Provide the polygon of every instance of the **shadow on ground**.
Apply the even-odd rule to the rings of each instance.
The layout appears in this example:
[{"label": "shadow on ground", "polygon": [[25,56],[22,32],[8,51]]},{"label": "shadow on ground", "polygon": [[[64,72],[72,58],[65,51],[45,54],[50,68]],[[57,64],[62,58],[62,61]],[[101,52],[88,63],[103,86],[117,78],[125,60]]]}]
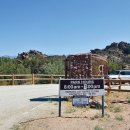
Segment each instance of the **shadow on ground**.
[{"label": "shadow on ground", "polygon": [[130,102],[128,101],[118,100],[114,100],[110,103],[119,103],[126,104],[130,104]]},{"label": "shadow on ground", "polygon": [[[59,102],[59,97],[40,97],[36,98],[28,99],[31,101],[37,101],[41,102],[52,101]],[[65,98],[61,98],[61,101],[67,101],[67,99]]]}]

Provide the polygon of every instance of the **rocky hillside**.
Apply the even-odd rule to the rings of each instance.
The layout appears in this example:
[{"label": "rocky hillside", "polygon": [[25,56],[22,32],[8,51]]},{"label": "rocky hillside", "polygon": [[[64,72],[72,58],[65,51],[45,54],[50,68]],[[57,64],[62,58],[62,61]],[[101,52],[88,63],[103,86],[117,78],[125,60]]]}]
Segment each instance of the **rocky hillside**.
[{"label": "rocky hillside", "polygon": [[123,42],[119,42],[119,43],[114,42],[112,43],[104,48],[105,49],[97,49],[91,50],[91,53],[98,54],[103,55],[101,56],[106,56],[109,62],[110,61],[115,62],[123,65],[124,66],[129,68],[130,64],[130,43]]},{"label": "rocky hillside", "polygon": [[28,59],[31,55],[38,56],[42,58],[48,57],[46,56],[48,55],[41,53],[43,52],[40,52],[35,50],[31,50],[28,52],[23,52],[20,54],[18,54],[17,59],[24,60],[24,59]]},{"label": "rocky hillside", "polygon": [[[119,42],[119,43],[114,42],[112,43],[104,48],[105,49],[97,49],[91,50],[91,53],[96,54],[98,54],[104,56],[108,59],[108,62],[109,72],[113,72],[114,70],[121,69],[130,69],[130,43],[123,42]],[[31,72],[32,70],[34,73],[34,67],[37,68],[44,68],[44,67],[46,63],[48,67],[48,63],[49,63],[53,64],[51,63],[60,62],[58,61],[62,62],[62,67],[64,63],[63,62],[65,58],[65,56],[63,55],[55,55],[49,56],[38,51],[34,50],[31,50],[27,52],[23,52],[17,56],[17,61],[19,61],[19,63],[23,63],[25,67],[32,68]],[[37,70],[36,72],[38,72]]]}]

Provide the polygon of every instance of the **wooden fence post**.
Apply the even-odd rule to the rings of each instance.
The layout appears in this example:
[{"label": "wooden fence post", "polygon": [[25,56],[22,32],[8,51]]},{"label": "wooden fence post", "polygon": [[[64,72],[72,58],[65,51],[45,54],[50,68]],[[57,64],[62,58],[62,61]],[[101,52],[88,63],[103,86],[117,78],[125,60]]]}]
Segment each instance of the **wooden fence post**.
[{"label": "wooden fence post", "polygon": [[120,93],[121,87],[121,83],[122,85],[121,78],[119,82],[119,87],[118,88]]},{"label": "wooden fence post", "polygon": [[107,90],[107,94],[110,94],[111,84],[110,80],[108,78],[107,83],[107,87],[108,85]]},{"label": "wooden fence post", "polygon": [[53,84],[53,75],[51,75],[51,84]]},{"label": "wooden fence post", "polygon": [[32,73],[32,84],[35,84],[35,82],[34,79],[35,81],[34,73]]},{"label": "wooden fence post", "polygon": [[14,74],[12,74],[12,85],[14,85]]}]

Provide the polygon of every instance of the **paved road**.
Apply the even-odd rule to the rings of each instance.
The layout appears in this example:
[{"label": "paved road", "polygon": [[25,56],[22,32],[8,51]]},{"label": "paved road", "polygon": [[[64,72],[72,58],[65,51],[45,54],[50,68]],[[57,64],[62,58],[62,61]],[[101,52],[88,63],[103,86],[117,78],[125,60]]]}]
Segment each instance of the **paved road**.
[{"label": "paved road", "polygon": [[59,90],[59,88],[57,84],[50,84],[48,85],[30,85],[12,86],[4,86],[0,87],[0,130],[8,130],[16,121],[20,120],[21,115],[24,115],[30,111],[31,111],[43,104],[43,102],[37,101],[34,100],[36,99],[40,99],[41,97],[52,96],[58,96]]}]

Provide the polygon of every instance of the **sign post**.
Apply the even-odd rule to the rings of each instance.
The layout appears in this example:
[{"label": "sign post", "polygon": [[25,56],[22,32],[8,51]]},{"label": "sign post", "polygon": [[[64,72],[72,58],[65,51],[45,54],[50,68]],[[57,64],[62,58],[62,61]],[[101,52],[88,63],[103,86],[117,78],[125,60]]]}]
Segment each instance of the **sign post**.
[{"label": "sign post", "polygon": [[103,96],[105,91],[104,88],[104,79],[100,79],[102,78],[98,79],[60,79],[59,88],[60,88],[59,91],[59,116],[61,116],[61,97],[66,97],[81,96],[87,96],[85,97],[92,96],[102,96],[102,118],[104,115],[104,96]]},{"label": "sign post", "polygon": [[61,97],[59,95],[59,117],[61,117]]},{"label": "sign post", "polygon": [[102,96],[102,117],[104,117],[104,96]]}]

